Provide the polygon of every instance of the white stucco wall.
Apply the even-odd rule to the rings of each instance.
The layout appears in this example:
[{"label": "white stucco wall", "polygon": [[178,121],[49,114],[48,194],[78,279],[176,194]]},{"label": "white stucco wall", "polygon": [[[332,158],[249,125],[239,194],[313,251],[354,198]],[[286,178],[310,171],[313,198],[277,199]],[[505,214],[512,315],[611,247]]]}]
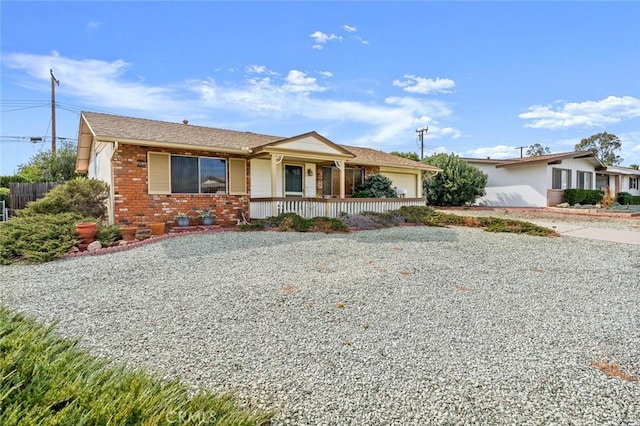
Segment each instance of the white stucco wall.
[{"label": "white stucco wall", "polygon": [[504,168],[498,168],[490,164],[472,164],[489,176],[485,187],[486,195],[477,199],[475,204],[486,206],[521,207],[546,207],[547,177],[546,164],[535,164]]},{"label": "white stucco wall", "polygon": [[586,159],[565,159],[559,164],[548,165],[547,174],[547,187],[552,188],[552,173],[553,168],[566,169],[571,170],[571,188],[577,188],[578,180],[577,171],[592,173],[591,189],[596,189],[596,176],[595,167],[591,161]]},{"label": "white stucco wall", "polygon": [[278,148],[315,153],[332,154],[341,154],[343,153],[329,145],[313,137],[308,137],[300,139],[289,142],[278,144]]},{"label": "white stucco wall", "polygon": [[[272,197],[271,192],[271,160],[267,159],[252,159],[250,162],[250,177],[251,185],[250,189],[252,198],[265,198]],[[315,175],[316,165],[313,163],[288,163],[282,162],[277,165],[276,180],[277,192],[276,197],[284,197],[283,182],[283,169],[285,164],[291,164],[303,167],[303,185],[305,197],[314,197],[316,194]],[[310,169],[314,172],[312,176],[307,176],[306,169]]]},{"label": "white stucco wall", "polygon": [[553,176],[553,168],[565,169],[570,170],[571,178],[571,188],[576,188],[578,181],[577,171],[592,173],[592,189],[596,189],[596,177],[595,168],[591,160],[585,159],[563,159],[560,164],[550,165],[542,163],[495,168],[493,164],[474,163],[470,160],[470,163],[488,175],[488,181],[485,189],[486,195],[476,200],[476,204],[490,206],[515,207],[547,207],[547,190],[552,188]]},{"label": "white stucco wall", "polygon": [[250,193],[252,198],[271,197],[271,164],[270,160],[258,159],[252,159],[250,162]]},{"label": "white stucco wall", "polygon": [[97,141],[93,144],[88,165],[87,177],[103,181],[109,185],[109,189],[110,195],[107,201],[107,216],[109,223],[113,223],[113,207],[114,203],[113,176],[111,164],[111,160],[113,155],[113,144],[111,143]]}]

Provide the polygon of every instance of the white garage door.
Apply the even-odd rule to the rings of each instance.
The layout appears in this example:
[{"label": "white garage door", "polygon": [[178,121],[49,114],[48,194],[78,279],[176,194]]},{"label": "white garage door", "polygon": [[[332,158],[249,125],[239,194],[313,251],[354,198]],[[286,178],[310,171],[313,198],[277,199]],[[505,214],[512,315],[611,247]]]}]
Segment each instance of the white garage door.
[{"label": "white garage door", "polygon": [[381,174],[391,179],[393,181],[392,186],[393,186],[399,189],[402,188],[406,190],[406,194],[405,197],[412,198],[417,197],[416,178],[415,174],[409,174],[386,172],[381,172]]}]

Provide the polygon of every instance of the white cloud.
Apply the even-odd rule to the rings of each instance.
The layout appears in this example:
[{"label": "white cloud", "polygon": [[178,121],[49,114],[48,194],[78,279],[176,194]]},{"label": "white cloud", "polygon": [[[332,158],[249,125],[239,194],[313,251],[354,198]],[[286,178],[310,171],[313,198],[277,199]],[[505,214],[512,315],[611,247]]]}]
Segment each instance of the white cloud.
[{"label": "white cloud", "polygon": [[315,49],[322,50],[324,46],[327,42],[335,40],[340,42],[343,38],[334,34],[326,34],[320,31],[316,31],[309,36],[314,39],[315,43],[312,47]]},{"label": "white cloud", "polygon": [[617,135],[621,142],[622,146],[619,155],[624,159],[623,162],[624,165],[636,164],[640,164],[640,131],[633,131],[629,132],[621,133]]},{"label": "white cloud", "polygon": [[324,77],[330,78],[328,77],[333,77],[333,73],[328,71],[319,71],[318,74]]},{"label": "white cloud", "polygon": [[455,82],[453,80],[446,78],[440,78],[432,79],[415,76],[407,73],[404,77],[406,81],[401,81],[397,79],[393,81],[393,85],[399,87],[403,88],[404,91],[411,93],[427,94],[436,93],[450,93],[455,86]]},{"label": "white cloud", "polygon": [[576,126],[591,127],[597,127],[619,122],[623,120],[640,117],[640,99],[629,96],[617,97],[613,95],[599,101],[569,102],[556,102],[557,106],[551,105],[536,105],[529,107],[528,111],[519,115],[521,119],[531,120],[524,127],[552,129],[564,128]]},{"label": "white cloud", "polygon": [[[146,84],[140,80],[126,77],[130,64],[122,60],[108,61],[89,59],[75,60],[55,54],[41,56],[22,53],[3,55],[2,65],[21,72],[12,79],[43,94],[48,94],[50,81],[49,68],[53,68],[61,83],[59,90],[65,97],[86,108],[126,115],[139,113],[143,117],[173,121],[185,118],[203,117],[199,124],[219,126],[224,119],[240,123],[249,130],[260,131],[256,123],[268,123],[276,129],[269,132],[287,136],[286,126],[306,131],[326,127],[344,129],[336,139],[337,143],[364,145],[384,149],[414,141],[416,128],[428,125],[430,129],[427,138],[456,138],[462,135],[460,131],[440,122],[445,120],[453,113],[447,105],[439,101],[407,96],[392,96],[380,101],[370,100],[366,101],[332,98],[328,87],[320,85],[317,78],[303,71],[293,69],[279,75],[259,65],[246,66],[244,80],[218,81],[208,77],[167,84],[162,86]],[[324,70],[315,74],[327,77],[330,73]]]},{"label": "white cloud", "polygon": [[316,82],[316,78],[307,76],[307,74],[301,71],[295,70],[290,70],[286,78],[286,83],[283,87],[287,90],[292,92],[299,93],[318,92],[326,90],[326,88],[319,86]]},{"label": "white cloud", "polygon": [[357,28],[353,26],[347,25],[345,24],[343,27],[344,30],[348,32],[356,32],[357,30]]},{"label": "white cloud", "polygon": [[473,158],[490,158],[495,159],[518,158],[520,155],[520,151],[515,146],[501,145],[497,145],[492,147],[482,147],[474,149],[464,151],[463,156]]},{"label": "white cloud", "polygon": [[[118,107],[139,110],[146,110],[151,104],[158,108],[175,108],[179,103],[176,99],[179,95],[169,88],[142,84],[144,83],[127,81],[122,78],[130,64],[120,59],[110,62],[92,59],[77,60],[60,56],[58,52],[54,51],[49,55],[35,55],[23,53],[18,53],[3,55],[2,61],[6,67],[24,71],[35,80],[38,87],[50,81],[49,69],[53,69],[56,78],[61,82],[57,90],[62,93],[72,93],[92,105],[98,105],[104,108]],[[32,81],[25,84],[34,84]]]}]

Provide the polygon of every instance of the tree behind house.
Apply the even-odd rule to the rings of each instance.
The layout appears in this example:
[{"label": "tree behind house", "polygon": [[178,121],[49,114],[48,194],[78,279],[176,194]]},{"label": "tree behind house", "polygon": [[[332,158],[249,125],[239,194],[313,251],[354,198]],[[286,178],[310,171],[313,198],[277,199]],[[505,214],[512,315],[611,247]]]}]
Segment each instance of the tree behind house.
[{"label": "tree behind house", "polygon": [[411,160],[416,161],[420,161],[420,159],[417,153],[411,152],[405,152],[393,151],[389,154],[393,155]]},{"label": "tree behind house", "polygon": [[621,149],[621,143],[619,139],[616,135],[604,132],[593,135],[588,138],[583,139],[573,148],[577,151],[592,151],[601,162],[606,165],[615,165],[619,164],[624,160],[615,153]]},{"label": "tree behind house", "polygon": [[46,182],[67,181],[72,179],[77,176],[75,172],[76,160],[76,148],[74,144],[69,141],[62,141],[54,156],[50,150],[42,151],[33,156],[28,163],[19,166],[17,175],[21,177],[26,182],[32,183],[39,182]]},{"label": "tree behind house", "polygon": [[536,143],[529,146],[526,152],[526,156],[528,157],[545,155],[546,154],[550,154],[550,150],[549,148],[544,146],[539,143]]},{"label": "tree behind house", "polygon": [[488,176],[480,170],[464,161],[454,154],[436,154],[425,159],[425,163],[442,169],[442,172],[430,178],[424,180],[423,187],[429,204],[440,206],[459,206],[472,203],[479,197],[485,194],[484,190]]}]

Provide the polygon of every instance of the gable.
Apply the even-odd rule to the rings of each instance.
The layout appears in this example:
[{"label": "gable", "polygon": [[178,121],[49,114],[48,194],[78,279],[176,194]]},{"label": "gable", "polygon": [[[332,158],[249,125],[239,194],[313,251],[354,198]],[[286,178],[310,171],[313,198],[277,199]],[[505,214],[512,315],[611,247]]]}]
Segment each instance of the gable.
[{"label": "gable", "polygon": [[300,152],[317,153],[338,155],[342,155],[345,153],[334,146],[329,145],[313,136],[308,136],[298,139],[284,141],[277,144],[278,150],[288,150]]}]

